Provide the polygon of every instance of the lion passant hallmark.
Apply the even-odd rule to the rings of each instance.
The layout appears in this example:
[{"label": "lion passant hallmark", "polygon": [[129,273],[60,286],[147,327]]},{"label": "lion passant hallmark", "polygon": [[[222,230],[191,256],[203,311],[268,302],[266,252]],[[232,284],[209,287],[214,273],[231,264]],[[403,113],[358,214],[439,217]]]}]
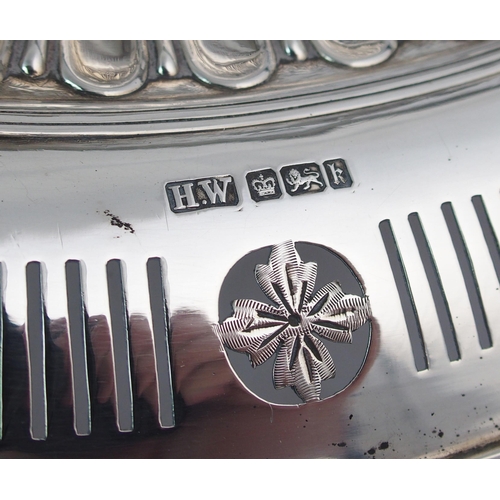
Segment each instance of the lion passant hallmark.
[{"label": "lion passant hallmark", "polygon": [[[333,189],[350,188],[354,182],[343,158],[323,161],[324,173],[319,164],[313,162],[284,166],[279,169],[280,176],[272,167],[248,172],[245,177],[248,190],[253,201],[257,203],[281,198],[284,192],[293,197],[305,194],[312,194],[322,192],[327,188],[326,178]],[[173,182],[168,182],[165,187],[170,210],[177,214],[203,210],[210,208],[230,206],[237,206],[240,200],[236,183],[232,175],[221,175],[199,179],[189,179]]]},{"label": "lion passant hallmark", "polygon": [[326,187],[320,168],[316,163],[307,163],[305,164],[281,167],[280,173],[283,179],[286,191],[289,195],[294,196],[310,193],[319,192],[323,191]]}]

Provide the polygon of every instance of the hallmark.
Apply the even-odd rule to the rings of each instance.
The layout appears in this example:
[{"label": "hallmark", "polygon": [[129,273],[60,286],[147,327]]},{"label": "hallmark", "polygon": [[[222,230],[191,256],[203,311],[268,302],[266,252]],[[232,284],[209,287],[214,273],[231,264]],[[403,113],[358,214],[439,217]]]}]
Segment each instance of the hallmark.
[{"label": "hallmark", "polygon": [[336,159],[334,160],[328,160],[323,162],[327,175],[330,185],[334,189],[351,187],[352,183],[352,179],[349,172],[346,164],[343,159]]},{"label": "hallmark", "polygon": [[236,187],[233,177],[229,175],[189,180],[187,180],[167,183],[165,187],[170,209],[175,213],[180,213],[196,211],[215,207],[232,206],[236,206],[239,201],[238,193]]},{"label": "hallmark", "polygon": [[249,172],[246,176],[247,182],[251,197],[255,201],[262,201],[279,198],[282,196],[282,192],[278,182],[277,175],[273,169],[265,169],[263,170]]},{"label": "hallmark", "polygon": [[308,193],[321,192],[326,188],[326,184],[321,173],[319,166],[314,163],[308,163],[304,164],[296,165],[282,167],[280,171],[287,193],[292,196],[295,196]]}]

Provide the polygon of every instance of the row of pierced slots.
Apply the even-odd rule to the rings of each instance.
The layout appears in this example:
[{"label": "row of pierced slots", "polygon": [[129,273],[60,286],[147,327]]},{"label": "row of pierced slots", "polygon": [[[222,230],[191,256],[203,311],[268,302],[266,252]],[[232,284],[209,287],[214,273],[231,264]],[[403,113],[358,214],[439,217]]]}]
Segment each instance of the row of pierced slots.
[{"label": "row of pierced slots", "polygon": [[[48,413],[50,366],[51,359],[50,355],[54,326],[47,317],[45,309],[44,266],[41,262],[33,261],[26,265],[27,322],[21,329],[25,340],[28,378],[29,396],[29,428],[32,440],[47,440],[49,430]],[[69,349],[69,358],[71,385],[74,432],[80,436],[90,435],[92,426],[92,399],[90,389],[93,371],[89,365],[94,356],[90,340],[90,320],[86,311],[85,288],[85,275],[82,261],[69,260],[65,263],[67,308],[67,338]],[[112,366],[107,383],[114,386],[114,411],[118,432],[130,432],[134,430],[134,414],[133,367],[131,361],[130,328],[131,323],[127,308],[125,268],[121,260],[114,259],[107,262],[106,267],[110,321],[110,345]],[[150,332],[154,362],[157,400],[154,405],[157,409],[157,420],[161,428],[175,427],[175,421],[169,341],[169,325],[165,286],[166,267],[163,259],[155,257],[147,261],[146,268],[148,283],[152,325]],[[0,310],[4,312],[0,317],[0,440],[2,436],[2,426],[5,416],[2,412],[2,404],[6,391],[6,364],[5,349],[12,326],[5,311],[3,294],[0,294]],[[5,289],[6,269],[3,263],[0,267],[0,291]]]},{"label": "row of pierced slots", "polygon": [[[404,264],[390,221],[385,219],[379,226],[396,284],[408,332],[417,371],[428,370],[429,364],[418,311]],[[410,213],[408,219],[429,285],[450,361],[455,361],[462,358],[449,305],[442,283],[440,274],[418,213]],[[492,347],[492,340],[487,318],[473,264],[453,207],[449,201],[441,205],[441,209],[458,261],[467,292],[481,348],[486,349]],[[500,283],[500,253],[498,241],[483,200],[479,194],[471,198],[497,277]]]}]

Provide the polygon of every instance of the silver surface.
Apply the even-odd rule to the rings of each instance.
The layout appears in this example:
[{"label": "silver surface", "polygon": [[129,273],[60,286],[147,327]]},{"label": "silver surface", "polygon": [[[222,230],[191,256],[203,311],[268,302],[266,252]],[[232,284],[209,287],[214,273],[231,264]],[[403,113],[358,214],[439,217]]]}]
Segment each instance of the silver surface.
[{"label": "silver surface", "polygon": [[2,40],[0,42],[0,83],[3,79],[5,71],[6,72],[9,61],[11,55],[12,41]]},{"label": "silver surface", "polygon": [[[53,122],[58,134],[47,132],[48,114],[29,124],[2,108],[0,167],[0,253],[5,313],[3,328],[3,428],[0,456],[199,457],[284,457],[389,458],[444,457],[481,448],[500,439],[500,402],[497,371],[500,360],[500,295],[495,246],[500,230],[499,142],[500,90],[498,86],[498,47],[458,63],[403,76],[397,87],[386,82],[382,91],[342,100],[342,92],[327,90],[332,100],[293,95],[289,102],[307,104],[286,109],[282,102],[270,103],[282,117],[257,121],[270,112],[257,100],[255,122],[241,115],[237,123],[221,112],[219,119],[228,123],[227,131],[200,120],[194,125],[187,120],[202,109],[159,111],[158,128],[143,126],[144,134],[166,132],[155,137],[119,139],[125,125],[105,124],[101,137],[83,123],[77,114],[61,126],[60,115]],[[372,310],[372,342],[364,368],[355,382],[333,398],[292,406],[265,403],[245,388],[231,366],[211,325],[218,322],[218,300],[223,281],[233,265],[250,251],[288,240],[317,243],[344,255],[361,279]],[[352,187],[291,197],[279,177],[283,197],[255,203],[244,179],[250,171],[314,162],[321,166],[327,158],[344,158],[353,179]],[[77,398],[73,398],[67,286],[66,261],[79,260],[86,269],[83,290],[91,357],[87,370],[92,411],[90,436],[78,436],[73,426]],[[240,204],[189,213],[171,212],[164,187],[167,182],[228,174],[235,178]],[[389,219],[420,324],[423,351],[428,364],[418,371],[398,288],[378,225]],[[436,267],[455,331],[461,359],[451,361],[433,291],[408,215],[417,213]],[[389,106],[382,115],[374,113],[337,121],[335,112],[344,112],[359,97],[367,108],[401,98],[407,106]],[[476,327],[477,311],[469,297],[478,292],[493,345],[480,342]],[[39,376],[30,401],[21,376],[32,365],[36,355]],[[113,289],[107,271],[110,260],[126,269]],[[26,281],[27,263],[40,262],[46,276],[46,294],[38,271]],[[451,202],[459,231],[452,230],[440,207]],[[477,194],[481,195],[494,235],[478,211]],[[154,272],[158,282],[152,285],[150,259],[165,259]],[[116,341],[131,364],[117,365]],[[473,280],[463,274],[469,254]],[[426,108],[411,107],[412,99],[426,101]],[[52,143],[34,140],[37,135],[53,137]],[[46,401],[42,381],[50,373]],[[467,251],[458,256],[460,234]],[[299,120],[312,112],[319,121]],[[93,141],[81,141],[86,129]],[[179,115],[187,121],[173,125]]]},{"label": "silver surface", "polygon": [[[254,271],[255,279],[266,298],[266,302],[245,298],[238,298],[232,302],[233,314],[222,322],[212,327],[224,346],[231,350],[247,354],[254,368],[265,363],[275,356],[272,377],[275,390],[291,387],[305,403],[321,399],[322,381],[337,378],[337,368],[325,344],[325,340],[337,343],[353,344],[353,333],[370,319],[369,298],[344,293],[339,282],[329,282],[314,293],[318,271],[318,263],[313,261],[304,262],[291,240],[272,246],[268,264],[256,264]],[[369,346],[369,337],[361,358],[363,365]],[[357,374],[361,367],[356,360],[353,372]],[[240,292],[246,298],[248,291],[242,288]]]},{"label": "silver surface", "polygon": [[167,76],[174,76],[178,74],[179,69],[174,47],[172,41],[166,40],[156,40],[157,59],[158,57],[157,71],[160,75]]},{"label": "silver surface", "polygon": [[148,56],[147,47],[145,41],[109,40],[92,41],[85,40],[81,41],[62,41],[60,45],[60,70],[61,78],[69,85],[76,89],[105,96],[118,96],[128,94],[137,90],[145,83],[147,76]]},{"label": "silver surface", "polygon": [[[0,85],[0,122],[2,135],[24,137],[87,137],[91,138],[145,136],[233,129],[237,134],[242,127],[274,125],[278,130],[295,120],[316,120],[320,123],[334,115],[337,126],[359,120],[427,106],[496,86],[499,78],[499,42],[403,42],[391,58],[373,67],[357,69],[329,63],[318,57],[278,65],[274,74],[262,85],[236,92],[208,86],[193,79],[191,73],[173,78],[158,78],[154,81],[145,81],[142,88],[127,89],[127,95],[107,94],[108,84],[104,77],[95,81],[95,92],[105,94],[107,99],[96,99],[91,94],[75,91],[50,76],[42,81],[10,74]],[[119,72],[122,59],[115,63],[106,58],[98,64]],[[120,93],[122,79],[108,83]],[[148,50],[140,61],[152,60],[154,50]],[[53,72],[60,72],[59,61],[52,58]],[[232,74],[237,79],[246,75],[236,68]],[[183,54],[180,46],[176,53]],[[64,53],[64,44],[59,48]]]},{"label": "silver surface", "polygon": [[287,55],[295,57],[298,61],[302,61],[307,59],[307,49],[303,42],[299,40],[282,40],[282,46]]},{"label": "silver surface", "polygon": [[493,263],[497,277],[500,283],[500,256],[499,243],[483,200],[480,195],[472,196],[472,202],[479,220],[484,237],[488,247],[489,253]]},{"label": "silver surface", "polygon": [[312,42],[315,47],[318,51],[326,60],[355,68],[363,68],[379,64],[387,60],[394,52],[397,48],[397,41],[392,40],[382,41],[375,40],[367,41],[351,41],[329,40],[317,40]]},{"label": "silver surface", "polygon": [[276,66],[276,58],[269,41],[237,40],[226,41],[200,40],[183,41],[182,45],[189,67],[198,78],[204,82],[234,89],[245,89],[262,83],[270,77]]},{"label": "silver surface", "polygon": [[5,272],[3,262],[0,266],[0,311],[2,311],[2,314],[0,314],[0,440],[3,433],[3,349],[4,327],[3,313],[4,309],[3,300],[5,277]]},{"label": "silver surface", "polygon": [[21,70],[29,76],[38,77],[45,73],[46,67],[47,49],[48,45],[46,40],[31,40],[27,42],[21,61]]}]

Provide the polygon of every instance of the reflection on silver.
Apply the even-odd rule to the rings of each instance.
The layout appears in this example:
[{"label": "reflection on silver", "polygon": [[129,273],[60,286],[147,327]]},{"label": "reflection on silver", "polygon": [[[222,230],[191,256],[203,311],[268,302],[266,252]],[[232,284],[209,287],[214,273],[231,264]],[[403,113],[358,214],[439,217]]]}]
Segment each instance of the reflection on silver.
[{"label": "reflection on silver", "polygon": [[116,258],[108,262],[106,267],[107,273],[109,303],[111,322],[111,331],[113,355],[117,426],[120,432],[131,432],[134,426],[132,385],[131,378],[129,335],[129,321],[128,316],[123,263]]},{"label": "reflection on silver", "polygon": [[44,266],[40,262],[32,261],[26,265],[27,315],[26,331],[28,350],[30,401],[30,432],[33,440],[45,440],[47,436],[47,400],[46,377],[46,347],[45,314],[45,275]]},{"label": "reflection on silver", "polygon": [[[61,414],[70,416],[68,410],[72,407],[73,428],[77,436],[92,436],[95,428],[102,429],[103,406],[120,432],[140,431],[142,417],[151,415],[159,424],[155,428],[171,428],[175,426],[173,372],[170,354],[170,331],[166,291],[166,265],[161,258],[150,258],[147,263],[147,278],[144,272],[145,305],[149,291],[150,314],[128,314],[124,264],[115,258],[106,265],[107,294],[102,304],[106,314],[87,316],[86,267],[80,260],[66,260],[65,274],[55,269],[46,270],[44,262],[32,261],[26,267],[27,326],[20,329],[14,325],[8,316],[0,315],[0,396],[0,423],[4,423],[4,430],[12,430],[12,411],[22,412],[25,405],[30,414],[29,424],[32,439],[44,440],[56,433]],[[2,290],[7,286],[7,275],[3,265],[0,261],[0,310],[5,311]],[[28,369],[29,406],[27,402],[27,393],[20,393],[22,410],[14,397],[23,389],[23,371]],[[135,426],[133,408],[136,403],[139,408],[139,430]],[[49,314],[54,305],[63,316],[49,318]],[[6,408],[10,408],[9,419],[2,419],[4,399]],[[17,285],[15,278],[9,284],[11,289]],[[8,350],[7,365],[4,354]],[[27,343],[21,339],[25,333]],[[24,365],[26,351],[28,363]],[[47,305],[46,294],[51,299]]]},{"label": "reflection on silver", "polygon": [[[254,125],[297,124],[301,119],[332,120],[343,124],[407,110],[431,106],[494,87],[500,71],[500,42],[433,42],[405,42],[387,62],[367,71],[359,71],[346,68],[342,71],[336,66],[311,58],[304,63],[282,64],[276,77],[249,92],[216,91],[188,78],[161,78],[143,88],[134,95],[118,101],[93,99],[91,95],[77,96],[67,86],[52,80],[49,73],[45,86],[26,78],[19,80],[15,74],[3,82],[0,94],[0,113],[3,125],[0,134],[4,136],[77,137],[150,135],[236,129],[242,130]],[[108,95],[105,81],[95,80],[96,91]],[[62,53],[64,48],[65,42],[59,45]]]},{"label": "reflection on silver", "polygon": [[3,358],[4,354],[3,350],[4,332],[4,325],[3,321],[4,313],[4,301],[5,279],[5,267],[3,263],[4,262],[0,262],[0,440],[2,439],[3,431]]},{"label": "reflection on silver", "polygon": [[354,68],[362,68],[377,65],[387,60],[394,52],[397,48],[397,41],[391,40],[356,41],[332,40],[317,40],[312,42],[314,46],[323,58],[331,62],[338,63]]},{"label": "reflection on silver", "polygon": [[76,260],[67,260],[66,265],[66,284],[69,326],[68,330],[70,341],[71,369],[72,374],[74,427],[76,435],[89,435],[91,431],[91,407],[88,375],[87,346],[87,317],[85,302],[85,289],[84,285],[82,263]]},{"label": "reflection on silver", "polygon": [[242,89],[252,87],[264,82],[273,72],[276,66],[276,60],[270,41],[250,40],[213,41],[207,40],[194,40],[192,41],[183,41],[182,45],[189,67],[197,77],[206,83],[210,83],[234,89]]},{"label": "reflection on silver", "polygon": [[153,337],[155,357],[157,389],[158,391],[158,415],[160,427],[165,428],[170,428],[175,426],[175,418],[171,361],[170,356],[170,333],[168,311],[166,296],[166,265],[162,258],[150,258],[147,263],[148,283],[149,289],[151,310],[153,329]]},{"label": "reflection on silver", "polygon": [[12,41],[8,40],[0,40],[0,82],[2,81],[10,59],[12,45]]},{"label": "reflection on silver", "polygon": [[236,351],[247,353],[253,366],[261,365],[277,352],[273,375],[274,384],[277,389],[291,386],[304,402],[320,400],[321,381],[335,377],[336,368],[330,354],[324,345],[313,333],[333,342],[352,343],[352,332],[364,324],[371,316],[368,298],[344,294],[339,284],[330,282],[313,295],[317,273],[317,263],[302,263],[292,240],[273,246],[268,265],[258,264],[255,270],[255,277],[261,289],[272,303],[278,307],[250,299],[233,301],[233,316],[213,327],[223,344]]},{"label": "reflection on silver", "polygon": [[48,42],[45,40],[30,40],[26,42],[26,46],[21,61],[21,69],[26,74],[35,77],[41,76],[46,71],[46,63]]},{"label": "reflection on silver", "polygon": [[165,76],[175,76],[178,72],[179,69],[177,59],[173,45],[172,41],[168,40],[158,40],[154,43],[156,44],[157,58],[157,71],[160,75]]},{"label": "reflection on silver", "polygon": [[139,89],[146,82],[148,63],[148,53],[146,41],[110,40],[99,41],[61,41],[60,69],[62,79],[68,84],[77,89],[105,96],[115,96],[126,95]]},{"label": "reflection on silver", "polygon": [[307,57],[307,50],[303,42],[299,40],[282,40],[282,46],[284,50],[287,55],[295,57],[299,61],[304,61]]},{"label": "reflection on silver", "polygon": [[[498,178],[500,93],[500,46],[498,42],[404,42],[388,61],[363,72],[313,58],[284,65],[262,86],[241,92],[210,88],[189,78],[159,78],[136,94],[112,100],[77,94],[50,74],[42,81],[20,75],[17,50],[0,88],[2,151],[0,258],[7,266],[3,344],[3,429],[0,457],[94,456],[167,457],[266,457],[405,458],[447,456],[500,440],[500,399],[497,395],[500,354],[500,293],[493,252],[499,253],[492,234],[500,234],[500,202]],[[333,398],[306,404],[294,393],[294,405],[267,404],[259,392],[243,388],[247,380],[264,369],[269,390],[281,394],[294,391],[289,387],[277,392],[272,385],[273,358],[253,369],[245,354],[225,349],[227,355],[238,359],[245,372],[228,363],[211,325],[217,321],[217,297],[230,263],[252,248],[265,249],[265,257],[251,262],[248,282],[256,291],[247,297],[270,305],[252,274],[256,263],[268,263],[270,241],[318,241],[355,261],[375,315],[367,361],[357,380]],[[84,261],[88,270],[89,379],[92,407],[92,434],[82,437],[74,434],[71,378],[64,264],[69,258]],[[48,441],[31,443],[26,328],[26,262],[43,261],[47,266],[47,372]],[[134,431],[124,435],[116,430],[112,355],[105,262],[116,257],[127,263]],[[246,174],[313,159],[325,174],[321,159],[345,157],[354,180],[351,187],[322,193],[261,203],[251,201]],[[171,365],[177,396],[185,408],[176,408],[176,429],[158,428],[158,380],[153,345],[153,316],[145,264],[148,256],[164,256],[168,263],[168,307],[172,316]],[[230,172],[241,194],[239,206],[178,216],[169,210],[163,186],[170,179],[206,179],[220,172]],[[377,223],[391,219],[429,355],[429,369],[417,373],[398,292]],[[452,202],[474,269],[494,345],[482,350],[461,269],[440,207],[443,200]],[[462,357],[451,364],[425,269],[407,217],[418,212],[439,271]],[[336,378],[322,381],[322,395],[345,374],[340,361],[329,349],[350,350],[367,324],[353,333],[353,344],[323,341],[336,365]],[[110,207],[133,225],[135,234],[110,224],[103,211]],[[493,226],[477,214],[470,198],[481,193]],[[336,280],[323,274],[323,266],[297,248],[304,261],[318,263],[317,288]],[[223,319],[233,315],[230,298],[248,298],[227,292]],[[342,282],[343,293],[362,295]],[[277,187],[289,186],[278,171]],[[151,71],[156,73],[156,60],[150,62]]]}]

